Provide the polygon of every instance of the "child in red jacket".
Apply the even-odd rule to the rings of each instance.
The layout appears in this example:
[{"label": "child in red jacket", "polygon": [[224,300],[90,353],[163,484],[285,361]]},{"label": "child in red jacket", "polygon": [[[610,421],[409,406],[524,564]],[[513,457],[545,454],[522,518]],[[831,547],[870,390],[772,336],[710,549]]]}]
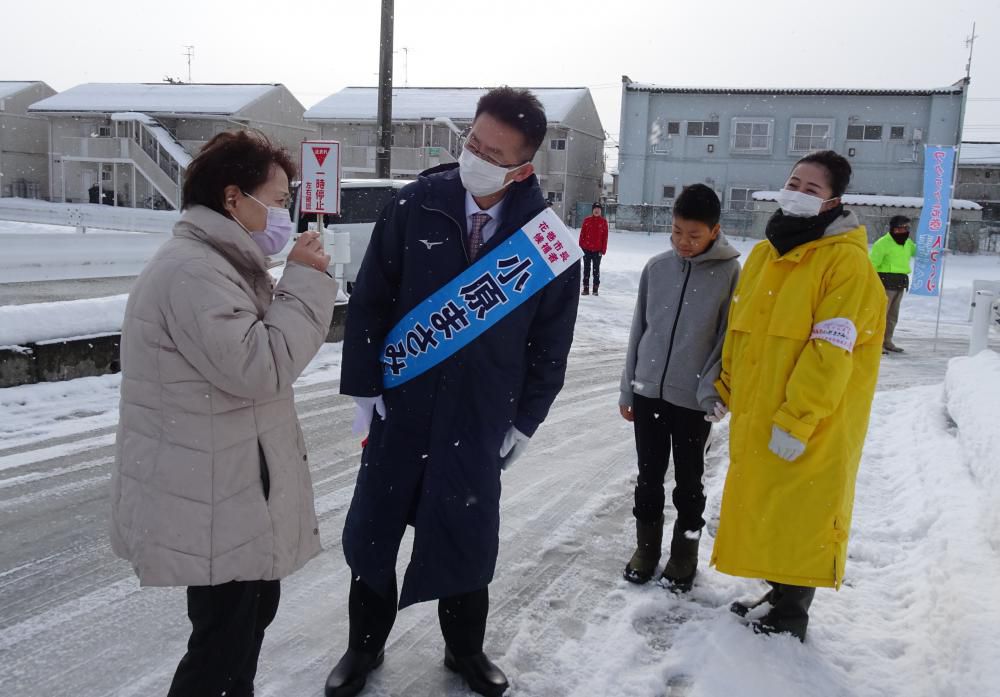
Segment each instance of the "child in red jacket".
[{"label": "child in red jacket", "polygon": [[591,266],[593,266],[593,295],[597,296],[600,284],[600,270],[601,258],[607,253],[608,233],[608,225],[602,214],[602,206],[596,202],[592,208],[592,215],[584,219],[580,234],[579,244],[584,252],[583,265],[583,286],[582,295],[590,295],[590,288]]}]

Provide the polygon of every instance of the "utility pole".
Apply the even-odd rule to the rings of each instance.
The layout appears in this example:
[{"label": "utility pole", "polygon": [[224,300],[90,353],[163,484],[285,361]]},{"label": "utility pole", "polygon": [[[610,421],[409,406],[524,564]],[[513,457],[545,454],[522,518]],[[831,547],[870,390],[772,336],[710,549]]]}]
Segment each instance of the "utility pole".
[{"label": "utility pole", "polygon": [[194,47],[196,46],[192,45],[186,45],[185,48],[186,50],[184,54],[187,59],[187,63],[188,73],[187,78],[189,85],[192,81],[192,76],[191,67]]},{"label": "utility pole", "polygon": [[394,0],[382,0],[378,98],[377,121],[377,141],[375,162],[376,178],[391,179],[392,94],[392,67],[393,43]]}]

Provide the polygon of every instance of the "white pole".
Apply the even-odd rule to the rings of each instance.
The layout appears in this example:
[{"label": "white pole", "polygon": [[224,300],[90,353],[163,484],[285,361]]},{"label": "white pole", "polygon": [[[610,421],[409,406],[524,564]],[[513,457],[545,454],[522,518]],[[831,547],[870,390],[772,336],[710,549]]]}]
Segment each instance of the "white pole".
[{"label": "white pole", "polygon": [[980,291],[975,292],[973,322],[969,348],[969,356],[974,356],[987,348],[988,344],[990,317],[994,297],[991,291]]}]

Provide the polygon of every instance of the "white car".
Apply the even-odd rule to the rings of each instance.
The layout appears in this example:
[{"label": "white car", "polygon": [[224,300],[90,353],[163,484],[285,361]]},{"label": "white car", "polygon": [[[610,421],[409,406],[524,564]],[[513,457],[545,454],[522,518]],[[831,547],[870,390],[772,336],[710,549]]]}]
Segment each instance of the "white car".
[{"label": "white car", "polygon": [[[394,199],[397,192],[412,180],[401,179],[343,179],[341,183],[341,215],[327,215],[325,220],[328,231],[350,233],[350,262],[344,266],[344,280],[348,294],[355,281],[370,240],[375,223],[386,205]],[[294,185],[295,201],[292,213],[298,233],[306,230],[309,223],[315,221],[315,214],[297,215],[299,188],[297,181]],[[332,257],[333,234],[326,234],[327,251]]]}]

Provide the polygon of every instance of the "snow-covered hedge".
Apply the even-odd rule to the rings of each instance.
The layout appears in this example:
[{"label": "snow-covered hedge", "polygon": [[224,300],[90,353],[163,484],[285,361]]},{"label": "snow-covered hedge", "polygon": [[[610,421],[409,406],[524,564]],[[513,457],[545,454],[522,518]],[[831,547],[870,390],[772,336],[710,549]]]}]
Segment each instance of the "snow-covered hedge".
[{"label": "snow-covered hedge", "polygon": [[118,332],[121,328],[128,296],[124,294],[100,298],[34,304],[0,306],[0,346],[20,345],[58,339],[66,339]]}]

